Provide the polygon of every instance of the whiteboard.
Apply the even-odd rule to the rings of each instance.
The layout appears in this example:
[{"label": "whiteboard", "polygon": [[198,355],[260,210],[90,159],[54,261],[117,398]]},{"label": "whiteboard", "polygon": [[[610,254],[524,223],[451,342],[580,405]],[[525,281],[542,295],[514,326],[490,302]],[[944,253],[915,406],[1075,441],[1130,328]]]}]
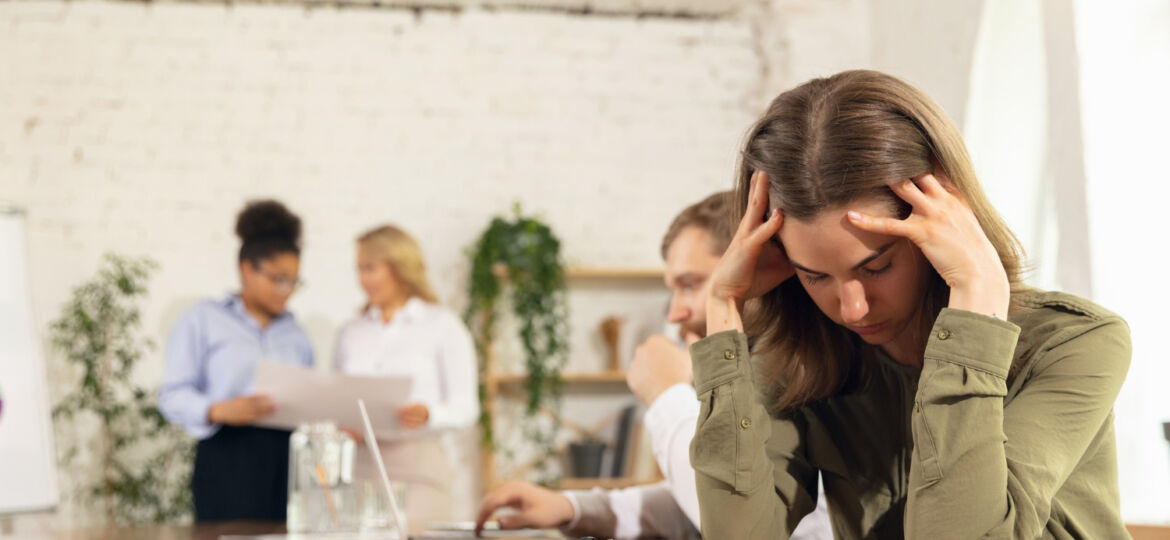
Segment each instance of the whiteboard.
[{"label": "whiteboard", "polygon": [[45,367],[31,317],[31,298],[28,285],[24,212],[0,203],[0,487],[0,514],[50,510],[58,503],[57,477]]}]

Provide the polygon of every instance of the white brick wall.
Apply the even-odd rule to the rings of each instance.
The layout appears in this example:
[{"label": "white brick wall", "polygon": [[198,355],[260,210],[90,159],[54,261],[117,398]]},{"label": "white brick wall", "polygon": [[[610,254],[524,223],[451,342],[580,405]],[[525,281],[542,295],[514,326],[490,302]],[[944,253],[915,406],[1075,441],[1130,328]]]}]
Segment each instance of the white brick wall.
[{"label": "white brick wall", "polygon": [[[420,237],[443,303],[461,309],[466,268],[463,250],[497,213],[506,212],[514,201],[546,218],[560,235],[570,264],[657,267],[659,237],[677,209],[729,184],[738,143],[756,113],[783,85],[867,62],[867,2],[841,0],[829,3],[786,1],[719,19],[595,16],[533,11],[413,11],[386,9],[39,1],[0,3],[0,197],[27,208],[34,315],[40,329],[55,317],[71,286],[90,275],[103,251],[148,255],[162,263],[144,312],[145,332],[159,344],[179,313],[199,298],[220,295],[236,286],[234,216],[247,198],[277,196],[305,219],[306,231],[303,276],[311,285],[292,299],[292,307],[312,335],[321,363],[328,363],[335,329],[361,301],[352,272],[352,239],[363,229],[390,220]],[[595,321],[576,321],[574,369],[595,369],[602,362],[589,345]],[[144,380],[158,381],[163,360],[143,365]],[[645,296],[611,311],[646,311]],[[574,304],[593,314],[601,309],[578,295]],[[472,492],[459,511],[465,514],[478,496]],[[851,46],[825,46],[834,34]],[[824,28],[813,36],[793,29]]]}]

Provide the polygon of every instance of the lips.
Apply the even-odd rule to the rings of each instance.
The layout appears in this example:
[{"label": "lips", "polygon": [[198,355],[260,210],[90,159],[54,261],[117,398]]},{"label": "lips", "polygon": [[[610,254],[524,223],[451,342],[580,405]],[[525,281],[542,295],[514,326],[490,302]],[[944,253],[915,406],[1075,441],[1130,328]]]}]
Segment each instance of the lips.
[{"label": "lips", "polygon": [[849,326],[849,329],[860,335],[868,335],[877,333],[881,331],[886,327],[887,323],[878,324],[867,326]]}]

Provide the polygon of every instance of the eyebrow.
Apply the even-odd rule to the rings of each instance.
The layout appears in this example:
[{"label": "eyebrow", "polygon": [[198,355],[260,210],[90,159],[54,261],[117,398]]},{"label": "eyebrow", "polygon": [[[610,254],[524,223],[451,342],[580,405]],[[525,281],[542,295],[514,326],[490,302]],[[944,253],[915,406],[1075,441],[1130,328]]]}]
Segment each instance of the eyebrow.
[{"label": "eyebrow", "polygon": [[[894,240],[880,247],[854,266],[853,270],[859,269],[867,265],[876,259],[881,256],[896,244],[898,240]],[[792,266],[800,270],[810,274],[823,275],[828,275],[823,272],[810,269],[790,259],[789,261]]]},{"label": "eyebrow", "polygon": [[667,287],[673,284],[689,280],[700,281],[704,279],[704,276],[696,272],[690,271],[679,274],[671,276],[671,275],[666,276]]}]

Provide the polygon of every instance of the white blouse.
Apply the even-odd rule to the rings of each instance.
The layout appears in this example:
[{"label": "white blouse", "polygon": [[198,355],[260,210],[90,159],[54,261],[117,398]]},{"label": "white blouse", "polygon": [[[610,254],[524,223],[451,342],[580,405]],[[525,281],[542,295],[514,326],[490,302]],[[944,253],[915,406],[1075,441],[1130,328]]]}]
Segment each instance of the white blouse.
[{"label": "white blouse", "polygon": [[383,323],[380,309],[374,307],[346,323],[340,330],[335,349],[334,368],[340,372],[363,376],[406,376],[412,378],[412,389],[406,403],[423,403],[429,410],[429,420],[419,429],[402,431],[402,439],[436,435],[444,431],[469,427],[474,424],[479,414],[476,355],[472,338],[464,324],[455,314],[440,306],[412,298],[395,313],[389,323]]}]

